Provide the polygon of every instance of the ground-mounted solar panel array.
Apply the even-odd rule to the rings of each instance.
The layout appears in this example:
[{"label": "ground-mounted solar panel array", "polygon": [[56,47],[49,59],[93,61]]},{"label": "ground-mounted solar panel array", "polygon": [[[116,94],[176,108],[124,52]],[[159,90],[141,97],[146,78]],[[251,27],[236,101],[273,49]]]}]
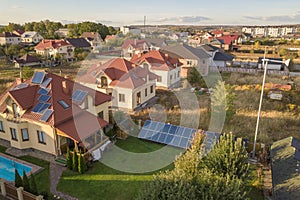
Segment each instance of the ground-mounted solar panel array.
[{"label": "ground-mounted solar panel array", "polygon": [[190,145],[190,143],[197,131],[197,129],[188,128],[186,127],[167,124],[160,122],[153,121],[147,120],[141,130],[138,136],[138,138],[139,138],[156,142],[182,148],[188,148]]},{"label": "ground-mounted solar panel array", "polygon": [[46,87],[49,85],[52,79],[47,77],[45,72],[35,72],[34,74],[31,82],[34,84],[39,84],[41,88],[39,89],[38,94],[39,94],[38,99],[37,97],[38,102],[32,110],[32,112],[37,113],[42,115],[40,119],[41,121],[45,122],[49,119],[53,112],[54,111],[48,108],[52,105],[51,104],[47,102],[51,99],[50,90],[50,89]]},{"label": "ground-mounted solar panel array", "polygon": [[[186,149],[190,147],[193,138],[197,132],[197,129],[194,129],[186,127],[173,125],[160,122],[153,121],[147,120],[138,135],[138,138],[169,145],[177,147]],[[202,150],[205,155],[212,150],[213,146],[217,143],[220,138],[220,134],[212,132],[204,132],[205,136],[204,140],[202,144]]]},{"label": "ground-mounted solar panel array", "polygon": [[298,161],[300,161],[300,141],[294,138],[292,138],[292,142],[291,147],[292,145],[295,149],[294,158]]}]

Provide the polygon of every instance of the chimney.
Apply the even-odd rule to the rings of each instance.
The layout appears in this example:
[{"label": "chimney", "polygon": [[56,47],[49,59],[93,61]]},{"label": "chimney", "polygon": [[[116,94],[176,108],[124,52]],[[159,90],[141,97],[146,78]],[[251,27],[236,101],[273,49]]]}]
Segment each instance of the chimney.
[{"label": "chimney", "polygon": [[62,89],[65,94],[69,94],[70,90],[71,89],[67,86],[69,86],[68,81],[70,78],[69,76],[65,76],[64,78],[66,79],[62,81]]},{"label": "chimney", "polygon": [[23,78],[16,78],[16,81],[17,85],[21,84],[23,82]]}]

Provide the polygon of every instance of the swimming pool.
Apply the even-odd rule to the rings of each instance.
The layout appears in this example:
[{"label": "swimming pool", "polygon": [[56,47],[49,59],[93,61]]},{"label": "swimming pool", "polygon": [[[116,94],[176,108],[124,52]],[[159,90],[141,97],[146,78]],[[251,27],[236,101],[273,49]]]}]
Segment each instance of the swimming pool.
[{"label": "swimming pool", "polygon": [[0,178],[3,178],[7,180],[8,181],[14,181],[15,177],[15,169],[17,169],[20,175],[23,176],[23,170],[27,173],[31,171],[32,169],[32,168],[28,166],[12,160],[4,157],[2,156],[0,156]]}]

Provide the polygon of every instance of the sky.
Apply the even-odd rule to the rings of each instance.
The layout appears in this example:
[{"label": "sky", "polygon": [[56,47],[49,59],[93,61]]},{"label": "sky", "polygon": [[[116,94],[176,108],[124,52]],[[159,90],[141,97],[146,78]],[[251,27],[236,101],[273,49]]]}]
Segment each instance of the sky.
[{"label": "sky", "polygon": [[237,0],[215,0],[211,1],[207,0],[151,0],[147,1],[139,0],[90,0],[86,1],[80,0],[50,0],[46,1],[36,0],[0,0],[0,24],[5,25],[11,22],[23,24],[30,21],[39,21],[48,19],[52,21],[59,21],[65,24],[84,21],[92,21],[101,23],[107,25],[117,26],[128,25],[143,24],[144,16],[146,16],[146,24],[151,25],[161,25],[165,24],[184,25],[270,25],[293,24],[300,24],[300,0],[253,0],[249,1]]}]

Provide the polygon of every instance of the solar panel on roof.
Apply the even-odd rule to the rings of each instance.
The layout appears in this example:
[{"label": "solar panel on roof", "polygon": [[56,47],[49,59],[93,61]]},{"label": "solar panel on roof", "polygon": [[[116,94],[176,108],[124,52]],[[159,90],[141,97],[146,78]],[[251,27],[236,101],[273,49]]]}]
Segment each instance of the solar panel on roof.
[{"label": "solar panel on roof", "polygon": [[37,99],[40,101],[42,101],[47,102],[51,97],[48,95],[42,95]]},{"label": "solar panel on roof", "polygon": [[51,115],[54,111],[49,109],[47,109],[43,115],[40,120],[45,122],[49,119]]},{"label": "solar panel on roof", "polygon": [[39,110],[44,104],[45,103],[39,102],[32,110],[32,112],[36,112],[36,114]]},{"label": "solar panel on roof", "polygon": [[31,83],[37,84],[41,84],[43,81],[46,74],[44,73],[46,72],[35,72],[33,77]]},{"label": "solar panel on roof", "polygon": [[11,90],[16,90],[25,88],[29,86],[27,83],[22,83],[18,85],[14,88]]},{"label": "solar panel on roof", "polygon": [[73,93],[71,98],[73,99],[71,100],[75,100],[81,92],[80,90],[75,90]]},{"label": "solar panel on roof", "polygon": [[50,89],[44,88],[40,88],[38,92],[38,94],[45,95],[47,95],[49,93]]},{"label": "solar panel on roof", "polygon": [[81,92],[78,96],[77,95],[76,101],[81,102],[82,102],[85,97],[86,97],[87,93],[88,92],[82,91]]},{"label": "solar panel on roof", "polygon": [[51,104],[47,103],[43,103],[43,104],[38,111],[39,114],[43,114],[45,110],[49,108]]},{"label": "solar panel on roof", "polygon": [[48,86],[52,79],[52,78],[45,77],[47,78],[42,82],[41,86],[45,88]]}]

